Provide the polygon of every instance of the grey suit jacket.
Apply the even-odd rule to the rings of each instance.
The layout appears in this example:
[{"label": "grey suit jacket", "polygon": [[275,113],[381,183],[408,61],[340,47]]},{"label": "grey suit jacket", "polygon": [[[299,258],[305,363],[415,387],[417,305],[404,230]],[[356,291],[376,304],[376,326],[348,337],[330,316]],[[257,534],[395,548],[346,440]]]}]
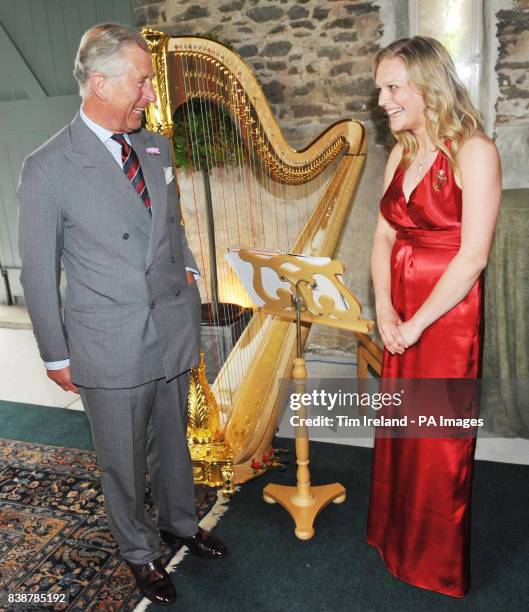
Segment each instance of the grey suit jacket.
[{"label": "grey suit jacket", "polygon": [[[130,388],[164,376],[169,379],[198,364],[200,326],[200,297],[196,286],[187,284],[185,267],[198,268],[188,247],[180,220],[180,205],[174,180],[168,183],[172,157],[169,143],[165,137],[143,130],[129,135],[139,159],[152,203],[152,219],[122,169],[95,135],[77,115],[71,123],[29,156],[24,162],[17,194],[19,205],[19,245],[22,262],[21,280],[42,359],[50,362],[70,358],[73,382],[83,387]],[[59,288],[61,260],[67,281],[63,319]],[[148,155],[147,147],[157,147],[161,155]]]}]

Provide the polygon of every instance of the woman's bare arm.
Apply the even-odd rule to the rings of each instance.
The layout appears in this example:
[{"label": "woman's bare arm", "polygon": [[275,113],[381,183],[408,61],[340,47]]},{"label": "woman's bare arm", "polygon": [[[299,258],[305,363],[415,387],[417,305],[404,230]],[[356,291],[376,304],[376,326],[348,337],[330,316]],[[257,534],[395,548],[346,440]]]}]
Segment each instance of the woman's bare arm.
[{"label": "woman's bare arm", "polygon": [[463,195],[462,228],[461,247],[446,269],[425,301],[410,320],[399,325],[400,330],[409,345],[415,343],[426,328],[465,298],[485,267],[490,249],[501,198],[501,170],[498,152],[493,142],[484,135],[475,135],[462,145],[458,155],[458,161],[461,171],[461,184]]},{"label": "woman's bare arm", "polygon": [[[398,325],[401,321],[391,302],[391,272],[390,263],[392,249],[396,239],[396,232],[389,224],[379,211],[371,256],[371,270],[376,303],[377,322],[380,333],[385,346],[392,354],[396,352],[402,353],[406,347],[405,341],[400,332]],[[387,190],[402,156],[402,147],[397,144],[393,148],[388,159],[384,176],[384,192]]]}]

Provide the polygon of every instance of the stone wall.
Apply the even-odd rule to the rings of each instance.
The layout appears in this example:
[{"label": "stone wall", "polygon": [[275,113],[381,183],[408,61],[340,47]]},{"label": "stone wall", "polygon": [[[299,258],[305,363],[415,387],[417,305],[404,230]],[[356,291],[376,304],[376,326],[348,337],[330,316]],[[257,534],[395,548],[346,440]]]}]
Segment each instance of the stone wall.
[{"label": "stone wall", "polygon": [[266,96],[288,137],[299,145],[305,144],[332,123],[351,115],[362,120],[368,118],[376,103],[371,75],[371,62],[381,37],[382,29],[379,6],[373,2],[339,0],[322,3],[318,0],[216,0],[201,0],[154,2],[147,0],[136,0],[135,15],[138,25],[147,25],[175,34],[212,34],[222,42],[228,42],[250,65],[262,84]]},{"label": "stone wall", "polygon": [[[408,0],[326,0],[167,0],[160,2],[149,0],[135,0],[135,16],[138,27],[146,25],[174,34],[212,34],[229,43],[247,60],[262,85],[285,135],[294,146],[304,147],[333,122],[350,117],[361,120],[368,129],[369,151],[366,166],[337,255],[346,265],[345,280],[363,303],[368,316],[372,315],[374,301],[370,282],[369,257],[381,190],[383,170],[390,142],[386,125],[376,111],[376,98],[371,76],[371,63],[377,49],[397,38],[408,35]],[[495,136],[502,159],[505,188],[529,187],[528,157],[529,153],[529,0],[483,0],[483,14],[485,26],[483,41],[484,74],[480,106],[484,114],[489,135]],[[311,345],[350,350],[356,343],[350,335],[321,328],[311,334]]]}]

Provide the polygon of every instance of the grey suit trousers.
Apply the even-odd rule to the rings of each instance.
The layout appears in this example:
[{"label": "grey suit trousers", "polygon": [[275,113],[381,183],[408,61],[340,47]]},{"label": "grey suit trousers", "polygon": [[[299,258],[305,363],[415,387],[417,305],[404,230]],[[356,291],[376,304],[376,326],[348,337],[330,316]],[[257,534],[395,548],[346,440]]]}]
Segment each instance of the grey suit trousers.
[{"label": "grey suit trousers", "polygon": [[[91,424],[94,443],[100,467],[105,506],[110,528],[124,558],[132,564],[145,564],[161,555],[157,529],[163,529],[183,537],[196,534],[197,526],[194,504],[194,488],[190,455],[186,443],[187,399],[189,371],[167,382],[165,377],[133,388],[115,389],[80,388],[82,401]],[[146,466],[148,467],[153,497],[158,512],[156,526],[147,513],[144,503]]]}]

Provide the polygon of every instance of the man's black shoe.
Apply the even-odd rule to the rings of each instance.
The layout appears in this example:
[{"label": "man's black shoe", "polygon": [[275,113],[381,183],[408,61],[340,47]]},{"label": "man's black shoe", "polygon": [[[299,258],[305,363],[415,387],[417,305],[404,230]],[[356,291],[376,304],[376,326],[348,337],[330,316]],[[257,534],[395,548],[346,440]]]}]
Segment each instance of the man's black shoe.
[{"label": "man's black shoe", "polygon": [[179,537],[169,532],[162,530],[160,532],[161,538],[168,546],[174,552],[179,549],[181,545],[185,545],[194,554],[200,557],[208,559],[215,559],[224,557],[227,553],[227,548],[217,537],[199,527],[198,531],[194,536],[184,537]]},{"label": "man's black shoe", "polygon": [[164,606],[168,606],[176,602],[177,596],[176,591],[169,576],[162,565],[160,557],[146,564],[137,565],[127,562],[135,577],[137,585],[142,594],[152,602]]}]

